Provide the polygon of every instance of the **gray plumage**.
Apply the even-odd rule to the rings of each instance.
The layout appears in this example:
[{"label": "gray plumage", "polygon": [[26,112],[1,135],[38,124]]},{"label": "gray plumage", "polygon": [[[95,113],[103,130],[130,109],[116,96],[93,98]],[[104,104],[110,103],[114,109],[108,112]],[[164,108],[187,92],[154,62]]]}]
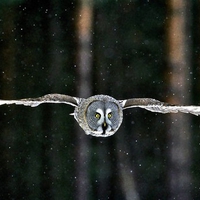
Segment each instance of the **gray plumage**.
[{"label": "gray plumage", "polygon": [[123,118],[123,109],[133,108],[137,107],[145,109],[152,112],[165,113],[178,113],[176,112],[190,113],[196,115],[200,115],[200,106],[192,106],[171,105],[167,103],[161,102],[157,100],[149,98],[135,98],[123,100],[117,100],[107,95],[98,95],[92,96],[88,98],[83,98],[73,97],[68,95],[56,94],[48,94],[41,97],[35,98],[31,98],[15,100],[0,100],[0,105],[9,104],[23,105],[28,106],[35,107],[43,103],[61,103],[68,104],[75,107],[74,114],[73,112],[74,117],[86,134],[98,137],[107,137],[113,135],[119,128],[122,122]]}]

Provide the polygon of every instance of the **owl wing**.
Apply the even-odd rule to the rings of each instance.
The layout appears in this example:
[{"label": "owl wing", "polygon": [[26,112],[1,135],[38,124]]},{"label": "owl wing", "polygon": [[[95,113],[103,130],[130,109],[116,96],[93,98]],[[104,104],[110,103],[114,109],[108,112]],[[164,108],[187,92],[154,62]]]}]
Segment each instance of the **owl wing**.
[{"label": "owl wing", "polygon": [[154,99],[148,98],[132,98],[134,99],[121,100],[119,101],[122,106],[123,109],[132,108],[137,107],[145,109],[152,112],[167,113],[178,113],[176,112],[190,113],[194,115],[200,115],[200,106],[195,106],[191,105],[189,106],[173,105],[159,101]]},{"label": "owl wing", "polygon": [[41,97],[35,98],[30,98],[15,100],[0,100],[0,105],[8,104],[12,104],[28,106],[35,107],[43,103],[63,103],[71,105],[77,107],[79,103],[81,100],[81,98],[74,97],[66,95],[60,94],[48,94]]}]

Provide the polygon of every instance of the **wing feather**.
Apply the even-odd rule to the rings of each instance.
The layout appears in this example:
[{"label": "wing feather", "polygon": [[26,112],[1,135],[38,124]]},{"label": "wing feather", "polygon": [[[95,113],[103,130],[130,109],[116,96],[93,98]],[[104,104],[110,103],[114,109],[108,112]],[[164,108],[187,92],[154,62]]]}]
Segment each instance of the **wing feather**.
[{"label": "wing feather", "polygon": [[134,99],[121,100],[119,101],[122,106],[123,109],[125,109],[137,107],[145,109],[152,112],[167,113],[178,113],[176,112],[189,113],[195,115],[200,115],[200,106],[196,106],[192,105],[188,106],[177,105],[173,105],[163,102],[154,99],[148,98],[132,98]]},{"label": "wing feather", "polygon": [[30,98],[15,100],[0,100],[0,105],[8,104],[12,104],[28,106],[35,107],[43,103],[63,103],[71,105],[77,107],[79,103],[81,100],[81,98],[73,97],[68,95],[58,94],[48,94],[41,97],[35,98]]}]

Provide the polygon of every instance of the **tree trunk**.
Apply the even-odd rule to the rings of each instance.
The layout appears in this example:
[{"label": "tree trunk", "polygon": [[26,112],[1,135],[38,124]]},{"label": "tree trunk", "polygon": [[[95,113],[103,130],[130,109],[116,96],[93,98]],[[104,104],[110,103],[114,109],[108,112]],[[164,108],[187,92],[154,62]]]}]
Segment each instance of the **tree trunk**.
[{"label": "tree trunk", "polygon": [[124,127],[121,127],[121,136],[117,138],[117,139],[116,143],[118,155],[117,153],[118,161],[118,167],[119,173],[120,185],[122,189],[124,197],[124,199],[129,200],[139,200],[140,198],[137,189],[135,181],[135,171],[133,167],[134,166],[131,166],[130,160],[129,158],[131,154],[128,149],[127,146],[126,141],[124,138],[125,133]]},{"label": "tree trunk", "polygon": [[[93,4],[92,0],[79,0],[79,4],[77,14],[77,26],[76,28],[77,32],[78,46],[77,53],[78,51],[77,60],[78,73],[77,75],[78,79],[77,90],[77,96],[82,97],[87,97],[91,96],[91,82],[92,60],[92,52],[91,48],[92,44],[92,33],[93,11]],[[89,152],[90,146],[89,142],[89,138],[77,125],[76,129],[77,137],[77,161],[76,166],[77,166],[76,170],[77,176],[77,189],[76,196],[77,194],[77,199],[82,200],[86,200],[90,198],[88,198],[89,188],[89,176],[88,172],[89,164]]]},{"label": "tree trunk", "polygon": [[[175,104],[190,104],[190,97],[191,89],[190,91],[191,80],[190,76],[191,66],[191,49],[190,26],[189,28],[191,18],[190,13],[191,6],[189,0],[170,0],[168,5],[169,11],[169,23],[167,29],[168,64],[169,70],[169,90],[171,93],[170,97],[169,102]],[[191,199],[190,189],[191,181],[190,167],[191,165],[191,134],[190,129],[191,119],[191,115],[187,114],[182,114],[170,114],[168,118],[168,142],[169,168],[168,175],[169,183],[170,195],[169,199],[176,199],[187,200]]]}]

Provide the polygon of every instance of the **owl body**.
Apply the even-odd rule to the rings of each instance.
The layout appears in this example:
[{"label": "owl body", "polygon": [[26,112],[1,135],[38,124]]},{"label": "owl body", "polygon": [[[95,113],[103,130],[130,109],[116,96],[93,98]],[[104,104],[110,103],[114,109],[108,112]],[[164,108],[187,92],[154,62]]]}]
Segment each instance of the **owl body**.
[{"label": "owl body", "polygon": [[46,103],[61,103],[70,105],[75,107],[74,114],[73,112],[74,117],[86,134],[98,137],[107,137],[113,135],[119,128],[122,122],[123,118],[123,110],[130,108],[136,108],[138,107],[152,112],[165,113],[177,113],[175,112],[190,113],[196,115],[200,115],[200,106],[195,106],[191,105],[187,106],[181,105],[173,105],[166,103],[150,98],[134,98],[122,100],[117,100],[110,96],[106,95],[98,95],[92,96],[88,98],[83,98],[75,97],[67,95],[59,94],[48,94],[41,97],[35,98],[30,98],[15,100],[0,100],[0,105],[9,104],[14,104],[35,107],[41,104]]},{"label": "owl body", "polygon": [[113,135],[118,129],[122,123],[123,117],[122,107],[118,101],[112,97],[111,97],[107,95],[96,95],[90,97],[86,99],[81,99],[79,103],[79,106],[75,108],[74,115],[74,117],[77,121],[86,134],[98,137],[105,137]]}]

